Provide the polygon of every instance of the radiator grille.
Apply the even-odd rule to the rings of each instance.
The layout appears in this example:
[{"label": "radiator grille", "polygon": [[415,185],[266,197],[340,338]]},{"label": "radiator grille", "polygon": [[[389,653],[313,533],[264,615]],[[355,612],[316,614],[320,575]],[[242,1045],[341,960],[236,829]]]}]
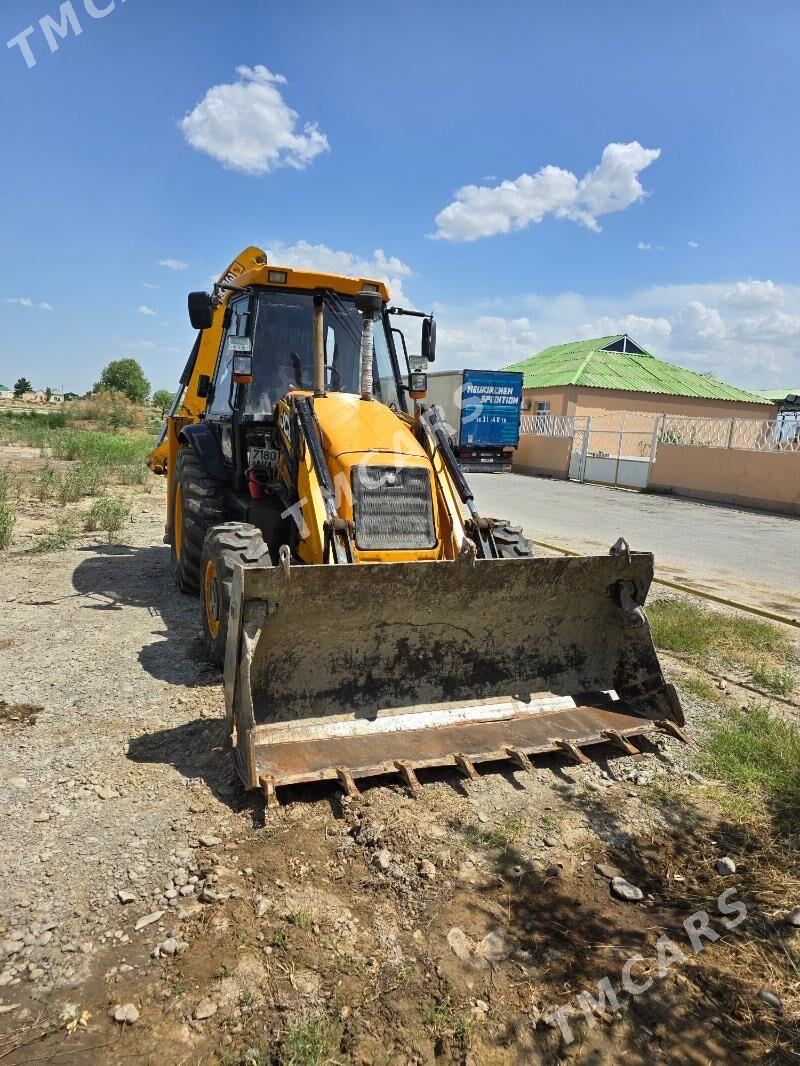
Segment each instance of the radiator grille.
[{"label": "radiator grille", "polygon": [[412,467],[358,466],[353,468],[353,485],[356,544],[360,550],[427,549],[434,547],[436,542],[429,471],[423,468]]}]

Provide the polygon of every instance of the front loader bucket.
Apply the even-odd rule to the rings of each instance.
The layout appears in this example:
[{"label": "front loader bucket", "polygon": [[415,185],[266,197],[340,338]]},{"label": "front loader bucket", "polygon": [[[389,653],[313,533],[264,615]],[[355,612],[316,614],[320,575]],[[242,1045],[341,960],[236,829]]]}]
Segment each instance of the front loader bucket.
[{"label": "front loader bucket", "polygon": [[530,754],[560,750],[583,762],[582,746],[611,741],[633,754],[630,737],[663,728],[679,735],[683,717],[674,689],[665,682],[642,609],[653,574],[652,554],[624,552],[601,557],[488,560],[469,558],[436,562],[236,568],[225,667],[226,702],[240,774],[247,788],[263,788],[271,805],[278,785],[336,779],[352,794],[360,777],[399,772],[411,788],[417,787],[415,768],[452,765],[471,778],[478,762],[507,758],[528,770]]}]

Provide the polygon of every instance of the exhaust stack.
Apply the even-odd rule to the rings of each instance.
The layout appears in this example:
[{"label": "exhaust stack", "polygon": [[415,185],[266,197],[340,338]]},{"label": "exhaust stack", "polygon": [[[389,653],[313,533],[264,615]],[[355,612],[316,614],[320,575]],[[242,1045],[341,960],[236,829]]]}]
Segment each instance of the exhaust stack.
[{"label": "exhaust stack", "polygon": [[380,312],[383,302],[380,293],[364,289],[355,296],[356,307],[362,314],[361,355],[360,390],[360,399],[365,400],[373,400],[373,351],[374,317]]}]

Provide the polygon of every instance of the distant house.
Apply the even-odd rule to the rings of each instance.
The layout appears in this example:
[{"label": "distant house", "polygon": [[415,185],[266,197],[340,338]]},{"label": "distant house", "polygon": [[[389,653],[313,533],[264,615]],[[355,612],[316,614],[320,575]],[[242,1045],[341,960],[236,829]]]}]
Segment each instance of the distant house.
[{"label": "distant house", "polygon": [[14,396],[13,389],[1,384],[0,385],[0,401],[5,400],[13,400]]},{"label": "distant house", "polygon": [[63,395],[60,390],[52,389],[49,390],[50,394],[48,399],[48,389],[39,389],[29,391],[23,394],[21,398],[23,402],[30,403],[43,404],[47,403],[54,404],[58,404],[63,403],[64,399]]},{"label": "distant house", "polygon": [[762,389],[754,390],[758,396],[768,400],[777,405],[783,409],[795,409],[800,407],[800,384],[797,388]]},{"label": "distant house", "polygon": [[727,384],[712,377],[658,359],[624,334],[579,341],[553,346],[526,360],[507,366],[507,370],[523,372],[523,405],[529,414],[550,415],[599,415],[614,412],[630,412],[722,418],[768,419],[776,416],[774,403],[765,397]]}]

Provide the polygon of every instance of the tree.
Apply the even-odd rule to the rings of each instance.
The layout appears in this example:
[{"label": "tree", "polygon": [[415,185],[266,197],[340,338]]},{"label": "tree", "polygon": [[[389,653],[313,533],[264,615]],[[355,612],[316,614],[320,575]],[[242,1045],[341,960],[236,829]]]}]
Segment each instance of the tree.
[{"label": "tree", "polygon": [[161,412],[161,417],[165,418],[166,410],[171,406],[173,395],[169,390],[161,388],[155,391],[152,398],[152,402]]},{"label": "tree", "polygon": [[24,393],[32,391],[32,384],[26,377],[20,377],[14,385],[14,397],[18,399],[22,397]]},{"label": "tree", "polygon": [[144,373],[139,363],[134,358],[124,358],[112,361],[103,369],[100,380],[94,387],[95,392],[114,390],[124,393],[133,404],[144,404],[148,399],[150,392],[150,382],[145,378]]},{"label": "tree", "polygon": [[45,391],[45,398],[48,403],[52,400],[52,388],[48,385]]}]

